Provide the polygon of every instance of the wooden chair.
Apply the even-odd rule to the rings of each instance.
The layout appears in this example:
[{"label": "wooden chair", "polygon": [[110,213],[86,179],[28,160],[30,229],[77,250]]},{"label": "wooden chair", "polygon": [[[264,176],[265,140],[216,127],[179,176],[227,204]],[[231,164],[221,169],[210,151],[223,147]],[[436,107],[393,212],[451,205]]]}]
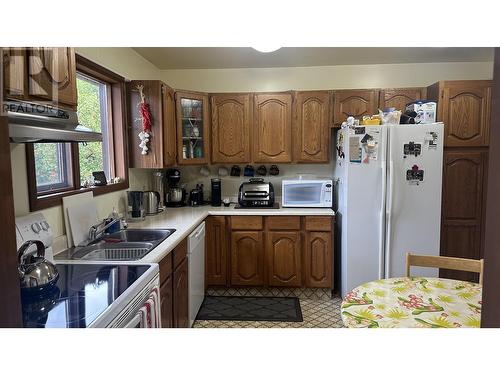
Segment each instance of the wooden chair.
[{"label": "wooden chair", "polygon": [[484,263],[483,259],[479,260],[439,256],[430,256],[418,255],[407,253],[406,256],[406,276],[410,278],[410,266],[441,268],[452,270],[465,271],[479,273],[479,284],[482,285],[483,281],[483,265]]}]

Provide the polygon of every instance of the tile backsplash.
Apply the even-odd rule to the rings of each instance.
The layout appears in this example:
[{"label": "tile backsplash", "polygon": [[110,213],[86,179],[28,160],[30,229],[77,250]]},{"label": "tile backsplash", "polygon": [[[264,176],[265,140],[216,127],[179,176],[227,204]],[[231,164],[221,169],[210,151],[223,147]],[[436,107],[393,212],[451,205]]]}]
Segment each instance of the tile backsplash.
[{"label": "tile backsplash", "polygon": [[[232,201],[236,202],[240,184],[245,181],[248,181],[249,177],[244,177],[243,172],[245,165],[239,165],[241,169],[241,177],[235,177],[229,176],[231,165],[211,165],[207,166],[210,171],[210,176],[204,176],[200,174],[201,166],[191,166],[177,167],[181,172],[181,183],[185,184],[187,193],[198,184],[203,183],[205,199],[210,199],[210,194],[211,178],[221,178],[222,184],[222,198],[228,197]],[[264,176],[255,175],[255,177],[262,177],[267,182],[271,182],[274,187],[276,197],[281,197],[281,181],[285,178],[294,178],[302,175],[306,178],[332,178],[333,174],[333,163],[327,164],[278,164],[280,172],[278,176],[272,176],[268,174]],[[228,173],[227,176],[219,176],[219,168],[226,168]],[[270,165],[265,165],[269,173]],[[253,166],[256,170],[259,165],[255,164]]]}]

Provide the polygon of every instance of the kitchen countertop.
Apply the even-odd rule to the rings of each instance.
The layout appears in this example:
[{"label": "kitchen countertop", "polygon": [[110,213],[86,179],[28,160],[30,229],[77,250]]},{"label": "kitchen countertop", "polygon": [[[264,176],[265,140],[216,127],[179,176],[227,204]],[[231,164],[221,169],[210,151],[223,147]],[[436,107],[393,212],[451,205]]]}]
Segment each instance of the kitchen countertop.
[{"label": "kitchen countertop", "polygon": [[[135,229],[176,229],[176,231],[140,260],[129,262],[105,262],[101,261],[97,262],[92,261],[87,263],[158,263],[168,254],[202,222],[210,215],[247,216],[311,216],[335,216],[335,212],[329,208],[290,208],[268,209],[235,209],[233,204],[229,207],[214,207],[207,205],[196,207],[189,207],[166,208],[164,212],[153,216],[147,216],[145,220],[137,222],[129,222],[128,228]],[[72,263],[77,261],[64,261],[64,263]]]}]

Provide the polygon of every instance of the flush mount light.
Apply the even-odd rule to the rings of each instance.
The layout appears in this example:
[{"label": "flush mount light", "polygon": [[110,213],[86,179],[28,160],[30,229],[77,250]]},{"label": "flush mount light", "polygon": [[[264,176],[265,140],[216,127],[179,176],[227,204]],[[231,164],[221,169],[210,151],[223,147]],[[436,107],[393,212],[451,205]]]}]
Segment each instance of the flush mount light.
[{"label": "flush mount light", "polygon": [[257,47],[251,47],[254,49],[260,52],[264,53],[268,53],[276,51],[280,49],[282,47],[270,46],[261,46]]}]

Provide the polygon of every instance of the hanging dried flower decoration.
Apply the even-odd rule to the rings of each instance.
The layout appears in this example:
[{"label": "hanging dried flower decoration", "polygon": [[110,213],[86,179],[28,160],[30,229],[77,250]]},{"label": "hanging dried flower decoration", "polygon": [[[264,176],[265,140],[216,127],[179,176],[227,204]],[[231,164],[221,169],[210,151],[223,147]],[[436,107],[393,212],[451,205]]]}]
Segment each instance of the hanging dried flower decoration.
[{"label": "hanging dried flower decoration", "polygon": [[142,149],[141,154],[143,155],[147,155],[149,148],[147,145],[150,141],[151,131],[151,125],[152,125],[150,108],[149,104],[145,102],[145,96],[143,92],[144,86],[142,85],[138,85],[137,88],[138,89],[141,101],[138,105],[139,107],[139,111],[141,118],[140,118],[142,125],[142,131],[138,135],[140,140],[139,147]]}]

